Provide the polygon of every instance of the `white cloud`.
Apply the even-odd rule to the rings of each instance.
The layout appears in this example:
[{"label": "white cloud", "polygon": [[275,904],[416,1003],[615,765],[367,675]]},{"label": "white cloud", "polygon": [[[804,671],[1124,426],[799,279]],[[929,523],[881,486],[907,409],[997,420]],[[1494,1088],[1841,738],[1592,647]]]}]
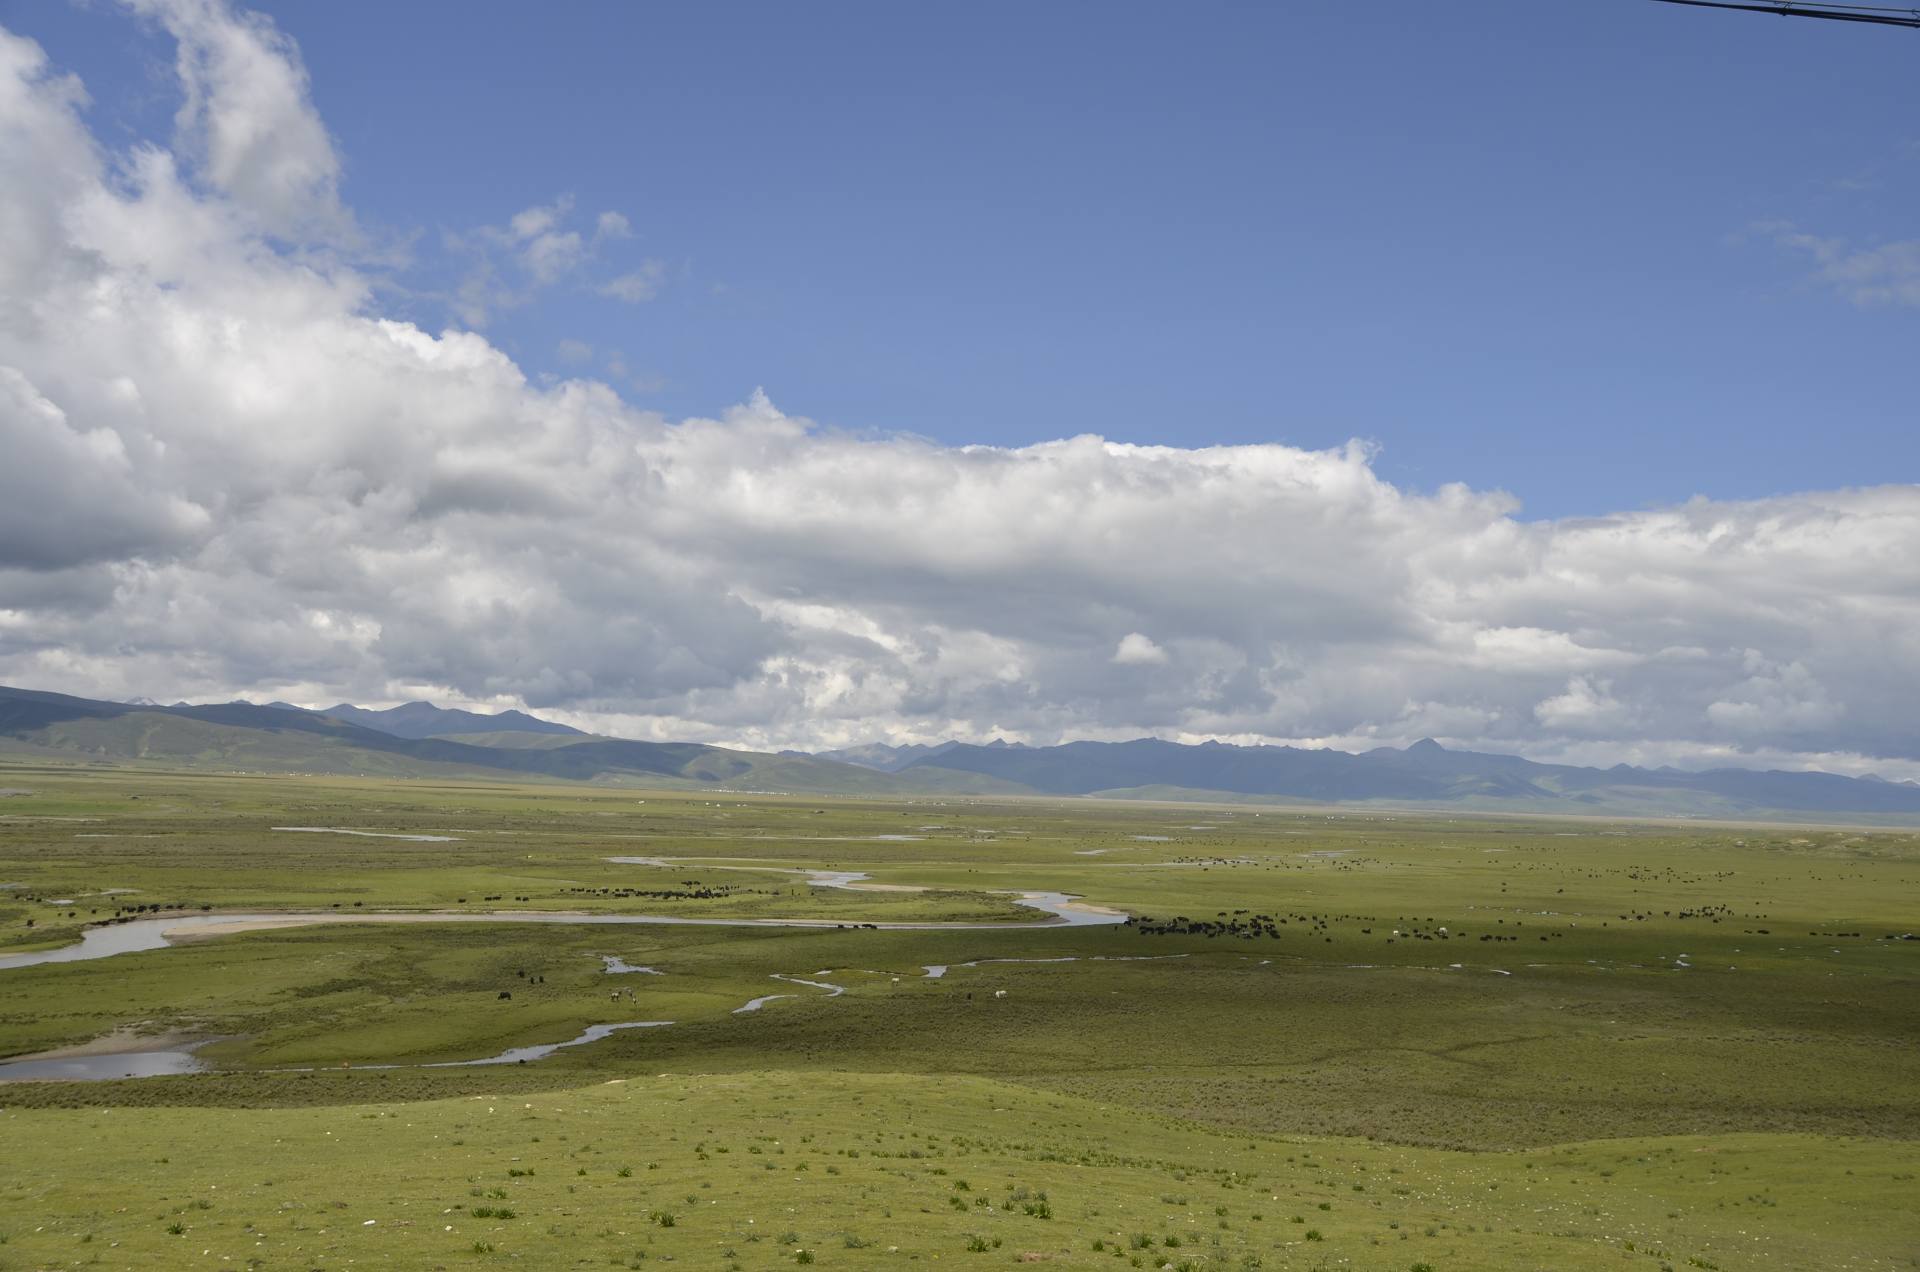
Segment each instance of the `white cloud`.
[{"label": "white cloud", "polygon": [[[293,100],[265,92],[247,156],[198,181],[166,150],[109,151],[84,128],[79,86],[51,72],[31,42],[0,35],[0,445],[0,681],[115,697],[256,695],[310,701],[426,696],[533,707],[634,735],[781,745],[869,738],[1211,736],[1378,745],[1432,734],[1467,745],[1575,758],[1845,763],[1860,771],[1920,760],[1920,488],[1899,486],[1670,507],[1560,523],[1523,523],[1510,496],[1456,486],[1415,494],[1382,480],[1366,447],[1138,447],[1082,435],[1012,449],[844,434],[784,413],[761,395],[714,418],[670,422],[589,379],[537,383],[479,334],[429,331],[381,315],[373,280],[296,240],[280,191],[335,188],[316,143],[297,63],[271,29],[211,5],[179,10],[194,42],[285,63],[206,79],[297,87]],[[577,234],[559,202],[528,209],[502,228],[502,270],[542,236]]]},{"label": "white cloud", "polygon": [[1111,657],[1112,662],[1123,665],[1163,665],[1169,660],[1166,651],[1147,636],[1137,632],[1131,632],[1121,638]]},{"label": "white cloud", "polygon": [[572,201],[571,196],[564,196],[552,205],[528,208],[513,216],[509,222],[507,238],[516,251],[519,264],[537,285],[551,284],[573,271],[586,257],[588,245],[579,232],[558,228],[571,213]]},{"label": "white cloud", "polygon": [[577,232],[556,233],[549,232],[538,235],[524,246],[521,253],[521,264],[537,284],[551,284],[574,270],[585,256],[585,245]]},{"label": "white cloud", "polygon": [[1762,740],[1805,729],[1819,729],[1835,722],[1841,710],[1805,664],[1797,660],[1780,665],[1757,650],[1747,650],[1743,667],[1749,674],[1707,707],[1707,717],[1732,737]]},{"label": "white cloud", "polygon": [[[157,545],[184,546],[207,527],[211,517],[205,507],[175,495],[143,489],[123,436],[111,427],[77,428],[64,411],[40,394],[18,369],[0,365],[0,421],[4,422],[6,461],[0,470],[0,560],[16,568],[56,570],[114,558]],[[85,516],[75,517],[75,508],[86,508]]]},{"label": "white cloud", "polygon": [[532,241],[550,232],[571,209],[571,197],[564,197],[553,205],[532,207],[519,212],[509,219],[508,230],[513,238],[523,241]]},{"label": "white cloud", "polygon": [[1612,682],[1584,676],[1570,678],[1563,693],[1540,701],[1534,708],[1534,717],[1549,728],[1575,735],[1599,732],[1618,735],[1632,724],[1632,711],[1612,695]]},{"label": "white cloud", "polygon": [[1920,240],[1891,241],[1869,246],[1857,246],[1844,239],[1807,234],[1787,225],[1773,224],[1763,227],[1771,232],[1778,245],[1808,254],[1816,265],[1816,277],[1856,304],[1866,306],[1883,305],[1920,306]]},{"label": "white cloud", "polygon": [[[598,214],[591,237],[570,227],[574,206],[572,195],[562,195],[551,203],[528,207],[509,217],[505,226],[487,226],[446,236],[447,247],[472,259],[471,269],[449,298],[453,311],[464,325],[477,329],[484,327],[494,312],[527,304],[539,292],[575,277],[608,244],[631,237],[630,223],[624,215],[610,211]],[[664,276],[664,263],[649,258],[636,269],[594,289],[632,302],[653,299]]]},{"label": "white cloud", "polygon": [[192,158],[207,183],[253,217],[264,231],[283,237],[346,234],[352,222],[337,198],[341,165],[326,130],[309,98],[308,76],[294,45],[263,16],[235,10],[224,0],[125,0],[130,8],[162,24],[177,42],[177,70],[185,98],[177,116],[176,149]]},{"label": "white cloud", "polygon": [[561,339],[556,348],[557,355],[564,362],[574,365],[581,365],[593,360],[595,351],[592,345],[583,341],[570,339]]},{"label": "white cloud", "polygon": [[630,303],[640,303],[651,300],[657,296],[665,276],[665,264],[660,260],[651,260],[644,261],[640,268],[614,278],[600,285],[597,290],[602,294]]}]

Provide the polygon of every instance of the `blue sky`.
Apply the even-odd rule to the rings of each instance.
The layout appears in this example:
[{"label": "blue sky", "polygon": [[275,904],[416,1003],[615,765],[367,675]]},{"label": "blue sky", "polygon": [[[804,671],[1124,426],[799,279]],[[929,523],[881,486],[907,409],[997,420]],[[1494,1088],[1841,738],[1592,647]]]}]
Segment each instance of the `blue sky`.
[{"label": "blue sky", "polygon": [[1618,0],[1259,7],[241,4],[234,0],[96,0],[0,8],[0,533],[0,681],[102,697],[523,707],[607,734],[778,749],[892,741],[1164,737],[1365,748],[1417,740],[1580,763],[1778,766],[1920,778],[1920,507],[1911,348],[1920,298],[1913,34]]},{"label": "blue sky", "polygon": [[[317,106],[345,162],[344,198],[379,245],[408,249],[383,306],[435,330],[460,319],[442,299],[475,265],[448,241],[565,197],[583,234],[602,210],[626,216],[632,236],[603,243],[582,270],[487,314],[484,331],[533,373],[606,375],[633,402],[677,416],[716,413],[762,386],[782,409],[843,429],[917,433],[949,443],[1018,444],[1079,433],[1186,446],[1273,440],[1316,449],[1359,436],[1380,444],[1379,474],[1414,490],[1456,481],[1514,492],[1529,517],[1599,514],[1705,496],[1726,499],[1913,479],[1920,454],[1912,373],[1917,309],[1829,278],[1796,233],[1831,244],[1837,258],[1914,238],[1920,167],[1915,33],[1684,9],[1633,0],[1271,5],[569,5],[520,10],[446,3],[261,5],[301,49]],[[168,135],[178,98],[169,39],[108,6],[4,5],[1,18],[87,82],[94,132],[109,144]],[[653,298],[629,304],[592,286],[653,262]]]}]

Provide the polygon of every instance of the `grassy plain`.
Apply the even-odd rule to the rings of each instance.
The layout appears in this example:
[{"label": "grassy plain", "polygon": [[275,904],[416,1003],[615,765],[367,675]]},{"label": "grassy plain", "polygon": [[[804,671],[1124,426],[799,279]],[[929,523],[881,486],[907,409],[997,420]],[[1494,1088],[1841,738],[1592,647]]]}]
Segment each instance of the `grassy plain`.
[{"label": "grassy plain", "polygon": [[[105,960],[0,970],[0,1058],[130,1031],[216,1039],[198,1053],[223,1071],[178,1078],[0,1085],[0,1266],[543,1266],[632,1264],[884,1266],[939,1257],[993,1266],[1031,1255],[1067,1266],[1460,1268],[1920,1267],[1920,941],[1920,837],[1911,832],[1587,823],[1237,807],[944,799],[897,803],[652,792],[612,787],[385,782],[1,768],[0,856],[0,953],[63,943],[122,906],[228,910],[552,910],[866,922],[1031,920],[1002,893],[1062,889],[1146,918],[1126,927],[903,930],[352,923],[231,935]],[[668,1020],[522,1066],[372,1069],[477,1058],[627,1020]],[[786,872],[829,867],[927,891],[831,891]],[[333,827],[431,840],[288,832],[282,826]],[[607,975],[606,955],[664,973]],[[610,864],[616,854],[668,858],[666,867]],[[838,997],[777,975],[843,986]]]}]

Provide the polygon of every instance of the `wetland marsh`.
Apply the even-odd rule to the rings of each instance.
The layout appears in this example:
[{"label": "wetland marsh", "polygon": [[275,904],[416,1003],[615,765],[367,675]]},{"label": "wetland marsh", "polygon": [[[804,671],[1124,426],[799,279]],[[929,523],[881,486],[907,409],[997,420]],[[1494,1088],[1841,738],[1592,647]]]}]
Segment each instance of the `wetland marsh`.
[{"label": "wetland marsh", "polygon": [[[1919,837],[1909,831],[1559,822],[1364,811],[936,798],[894,803],[579,788],[45,770],[9,772],[0,869],[0,1060],[85,1064],[85,1074],[35,1068],[0,1086],[0,1267],[233,1265],[302,1267],[623,1264],[886,1266],[939,1259],[1180,1268],[1912,1267],[1920,1242],[1910,1203],[1920,1162]],[[198,1071],[121,1079],[142,1036]],[[60,958],[81,941],[131,943],[108,958]],[[1034,921],[1034,899],[1098,922]],[[377,1144],[380,1165],[339,1169]],[[107,1038],[121,1053],[72,1057]]]}]

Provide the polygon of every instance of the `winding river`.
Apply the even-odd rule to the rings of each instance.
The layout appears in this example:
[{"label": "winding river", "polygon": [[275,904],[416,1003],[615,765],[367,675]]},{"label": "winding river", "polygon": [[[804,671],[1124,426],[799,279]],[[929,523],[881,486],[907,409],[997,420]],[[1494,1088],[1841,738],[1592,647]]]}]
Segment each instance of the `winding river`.
[{"label": "winding river", "polygon": [[[621,915],[532,911],[441,912],[369,912],[363,911],[208,913],[136,920],[86,927],[78,943],[54,949],[0,956],[0,971],[44,965],[88,961],[173,947],[178,939],[206,939],[252,931],[327,924],[454,923],[499,923],[624,926],[645,925],[817,928],[867,927],[884,930],[938,931],[949,930],[995,931],[1124,923],[1126,912],[1084,903],[1075,895],[1050,891],[999,893],[1048,917],[1028,923],[973,921],[866,922],[841,918],[711,918],[659,915]],[[0,1082],[19,1080],[90,1081],[206,1072],[208,1067],[187,1047],[93,1055],[46,1056],[0,1063]],[[567,1048],[597,1041],[618,1030],[668,1026],[669,1020],[594,1025],[564,1042],[515,1048],[494,1057],[418,1065],[360,1065],[372,1069],[469,1067],[535,1061]],[[769,871],[803,876],[812,886],[869,891],[925,891],[919,887],[870,883],[867,872],[724,865],[712,868]],[[608,862],[671,868],[685,863],[649,857],[609,857]],[[774,978],[828,992],[829,997],[846,992],[842,986],[781,975]],[[753,1012],[788,993],[753,998],[734,1013]],[[658,972],[608,959],[609,972]]]},{"label": "winding river", "polygon": [[[420,912],[359,911],[214,913],[145,919],[88,927],[78,943],[50,950],[0,956],[0,971],[46,964],[86,961],[171,947],[176,937],[213,937],[249,931],[333,923],[519,923],[569,925],[668,925],[745,927],[838,928],[859,925],[885,930],[1017,930],[1046,927],[1104,925],[1125,922],[1125,912],[1086,904],[1071,894],[1046,891],[1007,893],[1017,905],[1043,912],[1048,918],[1032,923],[937,921],[867,923],[845,918],[716,918],[661,915],[617,915],[546,911]],[[861,890],[866,873],[846,871],[796,871],[815,886]],[[620,864],[659,864],[650,858],[609,858]]]}]

